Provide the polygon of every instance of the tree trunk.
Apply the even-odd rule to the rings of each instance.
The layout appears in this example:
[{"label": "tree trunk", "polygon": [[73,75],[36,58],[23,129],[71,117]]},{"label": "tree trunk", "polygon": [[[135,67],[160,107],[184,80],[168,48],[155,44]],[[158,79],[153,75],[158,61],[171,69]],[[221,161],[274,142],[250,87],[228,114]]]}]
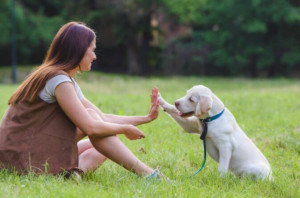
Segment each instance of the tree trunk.
[{"label": "tree trunk", "polygon": [[253,56],[250,56],[249,67],[248,65],[250,75],[253,79],[254,78],[258,77],[257,64],[257,58],[254,54]]},{"label": "tree trunk", "polygon": [[149,74],[150,70],[148,62],[148,52],[150,48],[150,41],[152,40],[151,27],[151,13],[148,14],[148,15],[144,17],[142,24],[142,25],[144,28],[142,38],[142,44],[140,52],[140,64],[142,72],[143,75],[148,74]]},{"label": "tree trunk", "polygon": [[283,55],[283,54],[282,50],[276,50],[275,54],[275,58],[274,58],[275,60],[271,67],[269,69],[268,73],[268,77],[274,77],[279,74],[284,75],[285,75],[286,69],[283,69],[281,63],[280,64],[281,58]]},{"label": "tree trunk", "polygon": [[136,42],[133,42],[128,40],[127,43],[126,50],[127,50],[126,54],[127,56],[128,70],[128,74],[132,75],[136,75],[141,74],[141,69],[139,65],[138,47],[137,48]]}]

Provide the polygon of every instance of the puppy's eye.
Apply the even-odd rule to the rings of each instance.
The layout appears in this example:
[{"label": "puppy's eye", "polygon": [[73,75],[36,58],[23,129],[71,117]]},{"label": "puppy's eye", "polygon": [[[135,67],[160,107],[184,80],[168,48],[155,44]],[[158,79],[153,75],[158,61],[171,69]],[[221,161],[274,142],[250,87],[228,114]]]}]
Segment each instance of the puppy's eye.
[{"label": "puppy's eye", "polygon": [[193,103],[194,102],[190,96],[189,101]]}]

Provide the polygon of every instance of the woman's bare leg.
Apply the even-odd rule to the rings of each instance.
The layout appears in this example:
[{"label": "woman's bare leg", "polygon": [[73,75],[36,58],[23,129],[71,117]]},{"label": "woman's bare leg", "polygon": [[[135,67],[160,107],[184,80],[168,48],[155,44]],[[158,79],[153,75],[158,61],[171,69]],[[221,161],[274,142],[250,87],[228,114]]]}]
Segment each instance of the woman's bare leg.
[{"label": "woman's bare leg", "polygon": [[[90,137],[90,139],[81,140],[80,139],[84,137],[83,133],[78,129],[77,131],[76,140],[80,140],[77,145],[78,145],[79,164],[79,168],[85,172],[89,170],[95,170],[108,158],[127,169],[139,175],[146,175],[152,173],[153,169],[149,167],[137,158],[133,154],[123,143],[117,136],[111,136],[100,138]],[[94,111],[92,109],[88,109],[89,114],[96,120],[101,120],[100,116]]]},{"label": "woman's bare leg", "polygon": [[83,152],[91,148],[94,148],[89,139],[82,139],[84,140],[80,140],[77,144],[78,148],[78,155],[82,154]]},{"label": "woman's bare leg", "polygon": [[79,164],[79,168],[85,172],[89,171],[93,171],[97,169],[99,166],[103,164],[103,163],[107,158],[96,150],[91,143],[89,139],[86,139],[79,141],[77,145],[78,145]]},{"label": "woman's bare leg", "polygon": [[128,170],[133,172],[139,175],[147,175],[151,173],[152,173],[153,169],[148,166],[138,159],[123,143],[117,136],[107,136],[109,137],[100,138],[90,137],[90,139],[95,149],[96,149],[105,156]]},{"label": "woman's bare leg", "polygon": [[97,169],[97,168],[103,164],[103,163],[107,158],[96,150],[97,149],[92,148],[85,150],[79,157],[79,162],[80,160],[79,167],[79,168],[85,172],[89,171],[93,171]]}]

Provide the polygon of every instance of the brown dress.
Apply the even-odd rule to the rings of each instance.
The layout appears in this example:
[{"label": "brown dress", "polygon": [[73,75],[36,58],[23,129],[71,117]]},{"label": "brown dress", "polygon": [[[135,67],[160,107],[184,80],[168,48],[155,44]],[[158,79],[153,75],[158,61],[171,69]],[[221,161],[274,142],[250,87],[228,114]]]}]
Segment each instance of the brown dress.
[{"label": "brown dress", "polygon": [[0,127],[0,167],[15,170],[19,173],[28,173],[28,171],[32,171],[36,173],[49,173],[54,175],[76,168],[78,165],[78,151],[75,137],[76,131],[76,127],[61,109],[57,102],[49,104],[40,99],[34,103],[19,102],[14,105],[10,105],[2,119]]}]

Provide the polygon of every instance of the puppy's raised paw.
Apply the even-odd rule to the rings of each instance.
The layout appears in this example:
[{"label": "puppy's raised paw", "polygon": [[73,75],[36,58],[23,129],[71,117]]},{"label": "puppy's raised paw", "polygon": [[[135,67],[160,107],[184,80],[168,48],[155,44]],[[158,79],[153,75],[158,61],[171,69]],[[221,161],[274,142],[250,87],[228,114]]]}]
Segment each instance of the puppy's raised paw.
[{"label": "puppy's raised paw", "polygon": [[173,112],[177,112],[176,108],[172,105],[168,103],[168,102],[164,100],[160,93],[158,95],[158,99],[160,103],[161,108],[166,112],[170,113]]},{"label": "puppy's raised paw", "polygon": [[162,97],[160,93],[158,93],[158,99],[160,103],[160,105],[162,108],[165,103],[166,105],[166,102]]}]

